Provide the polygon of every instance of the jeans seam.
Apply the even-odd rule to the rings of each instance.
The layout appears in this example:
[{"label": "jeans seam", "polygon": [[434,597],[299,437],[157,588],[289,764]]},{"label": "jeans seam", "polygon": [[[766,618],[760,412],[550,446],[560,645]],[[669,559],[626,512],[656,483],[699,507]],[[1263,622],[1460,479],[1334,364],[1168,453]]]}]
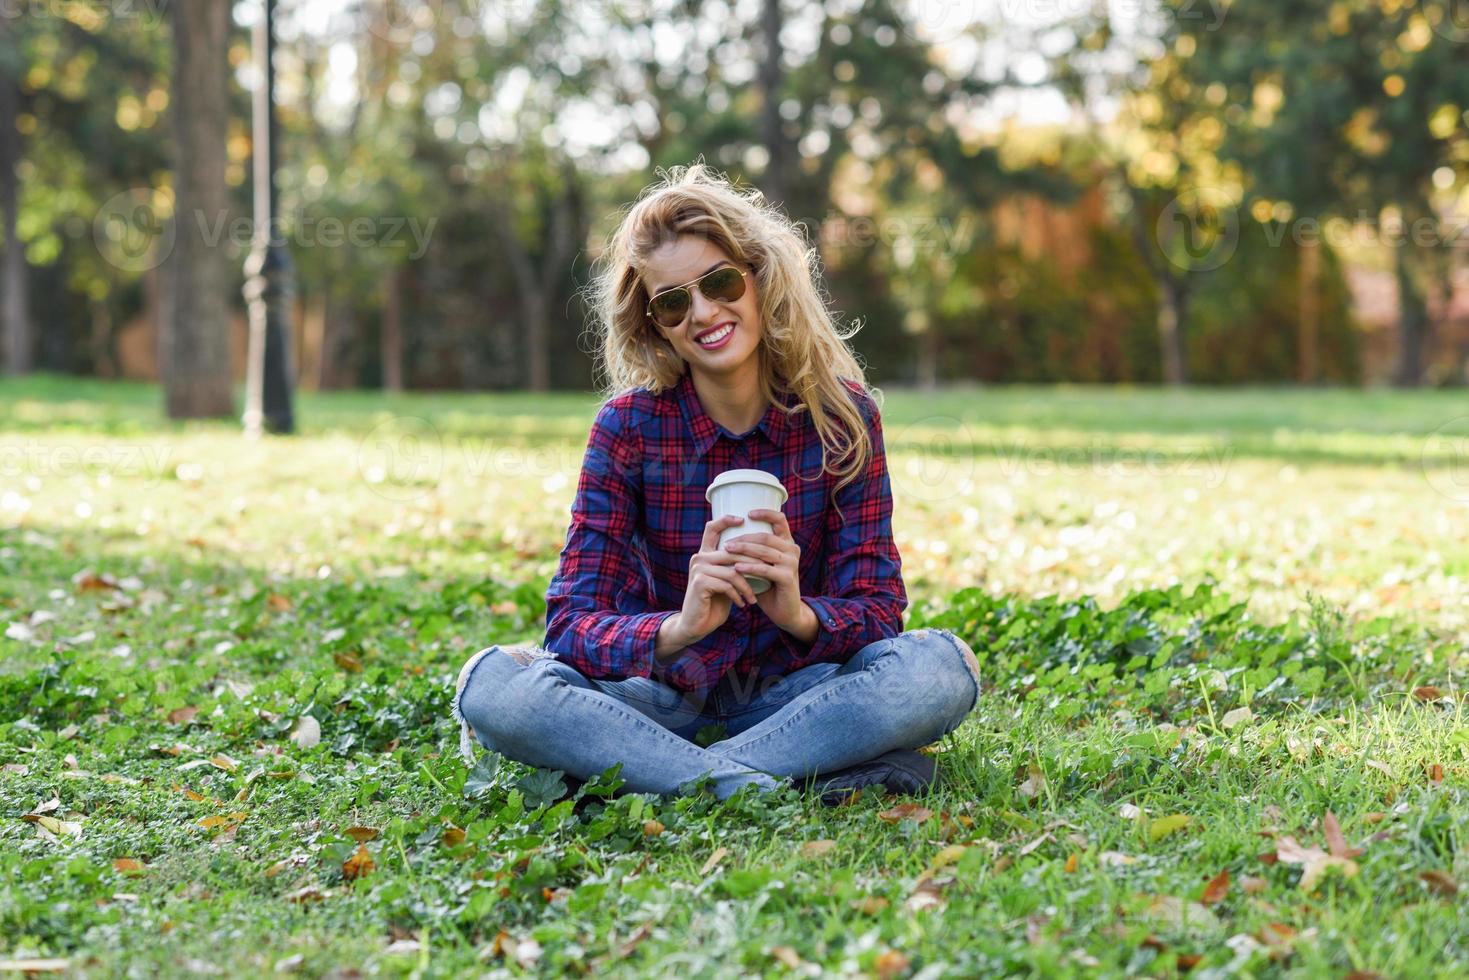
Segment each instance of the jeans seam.
[{"label": "jeans seam", "polygon": [[470,660],[461,668],[460,675],[456,680],[455,692],[451,701],[451,714],[460,726],[460,753],[468,765],[474,765],[472,729],[462,711],[462,699],[479,667],[491,654],[502,649],[499,645],[492,645],[471,656]]},{"label": "jeans seam", "polygon": [[[793,725],[810,709],[828,700],[837,692],[833,689],[823,693],[819,698],[802,705],[799,710],[778,727],[752,741],[740,747],[746,749],[784,732]],[[882,663],[882,658],[878,658],[870,665],[863,671],[876,671]],[[848,677],[860,676],[860,671],[858,674],[840,675]],[[839,679],[839,675],[833,674],[831,680]]]},{"label": "jeans seam", "polygon": [[974,686],[975,694],[970,706],[964,713],[966,716],[973,711],[977,704],[980,691],[980,687],[978,679],[970,668],[968,661],[965,656],[964,650],[960,647],[958,638],[949,630],[934,627],[933,632],[945,637],[953,648],[956,655],[960,658],[962,667]]}]

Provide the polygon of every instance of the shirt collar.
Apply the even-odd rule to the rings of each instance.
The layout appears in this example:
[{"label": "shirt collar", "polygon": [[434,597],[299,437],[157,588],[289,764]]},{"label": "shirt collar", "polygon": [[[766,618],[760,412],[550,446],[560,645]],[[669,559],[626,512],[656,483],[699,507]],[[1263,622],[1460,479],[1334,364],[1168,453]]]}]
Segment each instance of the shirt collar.
[{"label": "shirt collar", "polygon": [[[699,400],[689,372],[685,371],[675,386],[676,399],[693,439],[695,456],[700,459],[722,434],[726,435],[733,441],[739,441],[739,434],[733,433],[710,417]],[[772,403],[754,430],[761,432],[773,446],[780,446],[789,421],[786,414],[779,405]]]}]

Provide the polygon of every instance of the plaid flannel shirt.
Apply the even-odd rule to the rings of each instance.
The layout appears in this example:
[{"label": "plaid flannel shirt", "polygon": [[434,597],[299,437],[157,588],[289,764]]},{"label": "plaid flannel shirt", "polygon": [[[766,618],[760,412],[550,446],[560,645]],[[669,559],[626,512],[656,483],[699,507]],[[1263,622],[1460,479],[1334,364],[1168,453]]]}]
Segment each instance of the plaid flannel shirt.
[{"label": "plaid flannel shirt", "polygon": [[[821,471],[822,444],[807,411],[788,416],[773,404],[755,428],[737,436],[713,420],[702,407],[687,371],[676,385],[659,394],[641,386],[607,401],[595,416],[577,486],[566,541],[547,593],[547,628],[542,646],[592,679],[652,677],[680,691],[707,695],[729,671],[746,680],[785,674],[814,662],[845,662],[864,645],[900,633],[907,597],[891,526],[892,500],[878,408],[857,382],[845,381],[867,427],[874,451],[868,468],[835,496],[841,514],[830,505],[836,478]],[[758,607],[733,608],[724,625],[682,651],[672,665],[656,665],[654,653],[659,626],[682,608],[691,556],[700,549],[704,525],[713,515],[703,493],[716,475],[734,468],[758,468],[778,476],[790,496],[782,508],[800,550],[799,575],[802,599],[815,611],[820,628],[809,645],[776,626]]]}]

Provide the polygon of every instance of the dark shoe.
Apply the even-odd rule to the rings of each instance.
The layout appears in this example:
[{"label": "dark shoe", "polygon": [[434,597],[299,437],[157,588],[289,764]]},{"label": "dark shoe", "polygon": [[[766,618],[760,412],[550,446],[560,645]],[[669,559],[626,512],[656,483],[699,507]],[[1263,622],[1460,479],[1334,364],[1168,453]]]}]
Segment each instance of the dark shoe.
[{"label": "dark shoe", "polygon": [[936,779],[937,765],[934,759],[912,750],[893,750],[869,761],[834,772],[820,775],[809,781],[806,786],[820,795],[823,805],[835,806],[847,801],[854,793],[868,787],[880,787],[887,792],[908,795],[920,793],[933,785]]}]

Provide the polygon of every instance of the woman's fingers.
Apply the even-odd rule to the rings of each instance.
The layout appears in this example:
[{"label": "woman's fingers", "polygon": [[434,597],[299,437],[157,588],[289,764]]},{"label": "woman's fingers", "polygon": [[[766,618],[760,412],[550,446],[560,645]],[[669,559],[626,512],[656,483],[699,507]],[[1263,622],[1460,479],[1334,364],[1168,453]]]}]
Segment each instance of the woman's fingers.
[{"label": "woman's fingers", "polygon": [[709,578],[714,579],[726,584],[737,592],[737,597],[746,604],[755,602],[755,594],[742,574],[735,570],[732,566],[716,565],[706,567],[701,570],[702,574]]}]

